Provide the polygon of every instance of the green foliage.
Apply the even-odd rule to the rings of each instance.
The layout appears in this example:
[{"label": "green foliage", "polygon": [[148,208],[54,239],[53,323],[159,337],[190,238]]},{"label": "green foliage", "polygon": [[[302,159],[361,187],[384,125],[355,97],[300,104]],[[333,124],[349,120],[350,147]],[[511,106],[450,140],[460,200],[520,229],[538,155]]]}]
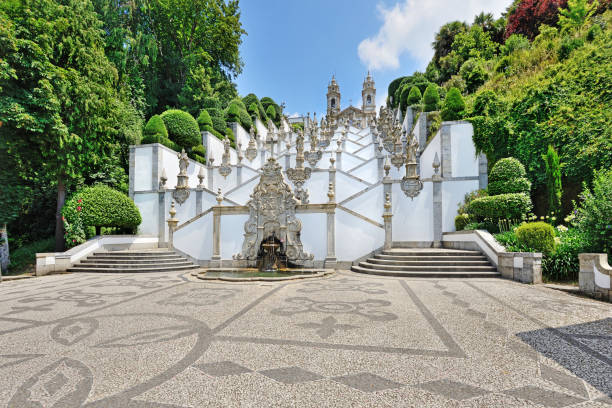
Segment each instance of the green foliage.
[{"label": "green foliage", "polygon": [[149,120],[145,126],[143,133],[143,137],[148,138],[152,140],[157,139],[168,138],[168,133],[166,127],[162,119],[159,115],[153,115]]},{"label": "green foliage", "polygon": [[208,113],[206,109],[203,109],[200,113],[197,119],[198,126],[201,132],[202,131],[208,130],[213,128],[213,125],[212,120],[209,113]]},{"label": "green foliage", "polygon": [[210,110],[213,109],[221,110],[222,106],[221,102],[218,98],[214,97],[207,96],[202,99],[202,107],[208,111],[210,114]]},{"label": "green foliage", "polygon": [[[391,82],[388,87],[388,93],[389,97],[393,97],[398,89],[401,85],[401,82],[407,77],[399,77],[392,81]],[[389,98],[387,102],[388,102],[389,106],[397,107],[398,103],[399,102],[394,99],[392,105],[390,99]]]},{"label": "green foliage", "polygon": [[246,110],[240,110],[239,113],[239,122],[240,124],[245,130],[250,131],[251,127],[253,127],[253,122],[251,118]]},{"label": "green foliage", "polygon": [[500,54],[503,56],[508,56],[513,53],[520,50],[528,50],[530,47],[530,43],[528,39],[524,35],[520,34],[512,34],[506,39],[504,44],[500,48]]},{"label": "green foliage", "polygon": [[441,112],[443,122],[444,121],[453,121],[462,119],[465,113],[465,104],[461,95],[460,91],[456,88],[451,88],[448,92],[443,104]]},{"label": "green foliage", "polygon": [[277,112],[274,106],[275,105],[269,105],[266,110],[266,114],[268,118],[274,121],[277,117]]},{"label": "green foliage", "polygon": [[577,281],[580,268],[578,254],[590,251],[589,250],[588,238],[581,231],[576,228],[571,228],[566,231],[560,231],[558,226],[558,237],[560,241],[554,252],[543,258],[542,263],[542,271],[543,277],[549,280],[560,281]]},{"label": "green foliage", "polygon": [[462,64],[460,69],[459,74],[464,80],[466,84],[466,88],[469,93],[472,93],[485,82],[488,78],[488,73],[484,67],[484,60],[477,58],[470,58]]},{"label": "green foliage", "polygon": [[[421,92],[418,87],[414,86],[412,86],[409,91],[406,97],[406,102],[402,105],[409,106],[418,104],[421,102],[422,96]],[[402,97],[404,94],[404,92],[402,92]]]},{"label": "green foliage", "polygon": [[97,227],[117,227],[133,232],[142,221],[139,210],[131,199],[122,193],[103,185],[91,186],[78,191],[67,201],[62,210],[63,219],[66,226],[66,244],[71,247],[84,242],[85,237],[84,228],[90,226]]},{"label": "green foliage", "polygon": [[512,193],[523,193],[528,195],[530,191],[531,185],[530,181],[525,177],[526,173],[524,166],[515,158],[509,157],[497,161],[490,172],[489,177],[488,191],[490,195],[494,195]]},{"label": "green foliage", "polygon": [[248,113],[252,116],[259,118],[259,111],[256,103],[251,103],[248,107]]},{"label": "green foliage", "polygon": [[436,134],[440,128],[442,120],[440,112],[436,111],[432,112],[427,112],[427,142],[429,142]]},{"label": "green foliage", "polygon": [[202,144],[195,146],[191,149],[191,153],[196,154],[204,158],[206,157],[206,149]]},{"label": "green foliage", "polygon": [[601,169],[595,173],[591,189],[584,183],[582,192],[580,196],[581,201],[577,209],[576,224],[579,229],[583,232],[590,243],[593,252],[606,252],[612,257],[612,169]]},{"label": "green foliage", "polygon": [[568,58],[573,51],[583,46],[585,41],[581,38],[566,36],[561,43],[557,53],[559,61],[562,61]]},{"label": "green foliage", "polygon": [[200,143],[201,139],[198,124],[191,114],[177,109],[170,109],[161,114],[161,117],[167,129],[169,139],[182,148],[188,149]]},{"label": "green foliage", "polygon": [[225,112],[225,119],[227,123],[239,123],[240,121],[240,109],[238,105],[233,103],[228,106],[228,107]]},{"label": "green foliage", "polygon": [[52,237],[27,244],[11,251],[10,255],[10,259],[8,275],[14,275],[29,271],[31,269],[33,273],[34,271],[36,260],[36,254],[39,253],[53,252],[54,248],[54,241]]},{"label": "green foliage", "polygon": [[561,213],[562,183],[561,180],[561,167],[558,154],[552,145],[549,145],[546,155],[542,155],[545,162],[546,170],[546,183],[548,195],[548,211],[550,215],[556,214],[558,217]]},{"label": "green foliage", "polygon": [[455,217],[454,222],[456,231],[460,231],[465,229],[465,228],[471,221],[471,220],[468,214],[460,214]]},{"label": "green foliage", "polygon": [[602,33],[602,29],[600,25],[598,24],[593,24],[593,26],[588,30],[586,38],[590,43],[592,41]]},{"label": "green foliage", "polygon": [[[266,115],[270,119],[278,126],[279,126],[281,117],[280,118],[281,113],[281,109],[280,107],[272,98],[268,97],[265,97],[261,98],[261,103],[265,110],[266,108]],[[268,113],[269,106],[273,106],[275,111],[275,115],[271,117]]]},{"label": "green foliage", "polygon": [[495,240],[505,247],[506,252],[536,252],[533,248],[525,246],[523,243],[519,243],[516,234],[514,230],[510,230],[499,233],[494,234]]},{"label": "green foliage", "polygon": [[258,114],[257,115],[265,124],[268,119],[265,109],[261,102],[254,93],[250,93],[242,99],[244,103],[244,105],[248,107],[248,111],[252,116],[252,110],[251,105],[254,104],[256,105]]},{"label": "green foliage", "polygon": [[300,122],[296,123],[292,123],[291,125],[293,132],[299,132],[304,130],[304,124]]},{"label": "green foliage", "polygon": [[430,83],[428,79],[425,76],[425,75],[419,72],[415,72],[412,76],[404,77],[399,86],[393,95],[393,107],[395,108],[399,106],[401,107],[402,111],[405,111],[407,106],[406,102],[411,89],[414,86],[418,87],[420,92],[422,94]]},{"label": "green foliage", "polygon": [[434,84],[430,84],[426,89],[423,95],[423,99],[424,109],[425,112],[430,112],[438,110],[440,103],[440,97],[438,91],[438,86]]},{"label": "green foliage", "polygon": [[599,4],[597,0],[590,1],[586,0],[568,0],[566,9],[559,9],[559,21],[558,23],[562,32],[568,31],[569,32],[576,31],[583,27],[589,19],[595,12]]},{"label": "green foliage", "polygon": [[469,205],[467,209],[468,214],[473,215],[479,219],[489,219],[493,220],[506,219],[520,219],[526,215],[532,208],[530,197],[523,193],[510,193],[508,194],[502,194],[474,199]]},{"label": "green foliage", "polygon": [[548,255],[554,252],[556,244],[555,243],[555,233],[554,229],[550,224],[543,222],[533,222],[531,223],[525,223],[516,229],[516,235],[518,244],[533,249],[538,252],[542,252],[544,255]]},{"label": "green foliage", "polygon": [[458,210],[458,214],[468,214],[468,209],[469,205],[474,199],[488,196],[487,190],[481,189],[480,190],[476,190],[465,194],[463,202],[459,204]]}]

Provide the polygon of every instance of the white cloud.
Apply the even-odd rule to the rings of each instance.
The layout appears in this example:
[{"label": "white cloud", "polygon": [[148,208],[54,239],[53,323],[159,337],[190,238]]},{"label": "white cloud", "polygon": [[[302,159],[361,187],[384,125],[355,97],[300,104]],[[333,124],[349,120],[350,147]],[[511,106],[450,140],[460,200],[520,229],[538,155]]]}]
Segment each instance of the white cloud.
[{"label": "white cloud", "polygon": [[471,23],[475,15],[483,11],[493,13],[497,19],[509,4],[509,0],[405,0],[398,2],[393,8],[386,8],[379,4],[378,9],[383,22],[377,34],[362,41],[358,47],[358,53],[362,63],[372,70],[393,69],[399,68],[399,57],[406,52],[424,68],[433,55],[431,44],[438,29],[445,23],[456,20],[464,21]]}]

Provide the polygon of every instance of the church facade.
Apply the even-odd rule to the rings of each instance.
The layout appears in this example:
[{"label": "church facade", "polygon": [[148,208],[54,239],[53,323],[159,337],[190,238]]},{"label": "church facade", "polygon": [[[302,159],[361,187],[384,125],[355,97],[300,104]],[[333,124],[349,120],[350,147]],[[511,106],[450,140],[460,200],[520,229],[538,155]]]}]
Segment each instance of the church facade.
[{"label": "church facade", "polygon": [[328,85],[327,97],[327,122],[334,128],[343,123],[360,128],[368,127],[376,118],[376,90],[375,83],[369,71],[367,76],[364,80],[362,88],[362,104],[360,108],[351,105],[342,110],[341,104],[341,95],[340,88],[334,76],[333,75],[331,81]]}]

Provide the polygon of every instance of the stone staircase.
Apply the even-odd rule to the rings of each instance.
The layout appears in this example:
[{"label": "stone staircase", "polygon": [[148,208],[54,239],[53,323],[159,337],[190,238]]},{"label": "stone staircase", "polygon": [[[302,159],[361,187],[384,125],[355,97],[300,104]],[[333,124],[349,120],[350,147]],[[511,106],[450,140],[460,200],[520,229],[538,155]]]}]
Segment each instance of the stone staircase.
[{"label": "stone staircase", "polygon": [[97,252],[76,264],[72,267],[67,269],[70,272],[88,272],[111,273],[137,273],[186,271],[201,268],[184,257],[170,250],[160,248],[158,249],[128,250],[101,252]]},{"label": "stone staircase", "polygon": [[446,249],[442,248],[394,248],[390,250],[384,250],[379,254],[351,267],[352,271],[366,274],[405,277],[420,277],[443,278],[453,277],[460,278],[470,278],[497,277],[501,276],[496,269],[480,251]]}]

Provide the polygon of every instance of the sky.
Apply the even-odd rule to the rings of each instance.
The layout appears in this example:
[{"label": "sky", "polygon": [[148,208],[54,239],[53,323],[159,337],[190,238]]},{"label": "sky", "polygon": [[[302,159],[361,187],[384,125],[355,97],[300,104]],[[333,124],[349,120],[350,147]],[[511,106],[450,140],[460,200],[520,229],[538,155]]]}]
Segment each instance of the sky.
[{"label": "sky", "polygon": [[278,0],[241,0],[240,4],[242,25],[247,33],[240,48],[245,70],[235,79],[240,96],[253,92],[260,98],[268,95],[278,103],[286,102],[285,114],[303,114],[317,112],[318,119],[325,113],[327,85],[334,74],[340,87],[342,108],[352,105],[360,107],[362,84],[369,68],[376,83],[377,91],[377,106],[383,104],[386,97],[388,84],[397,77],[412,74],[415,70],[423,71],[433,54],[431,43],[439,27],[448,21],[459,20],[471,23],[475,15],[482,11],[491,12],[497,19],[512,0]]}]

